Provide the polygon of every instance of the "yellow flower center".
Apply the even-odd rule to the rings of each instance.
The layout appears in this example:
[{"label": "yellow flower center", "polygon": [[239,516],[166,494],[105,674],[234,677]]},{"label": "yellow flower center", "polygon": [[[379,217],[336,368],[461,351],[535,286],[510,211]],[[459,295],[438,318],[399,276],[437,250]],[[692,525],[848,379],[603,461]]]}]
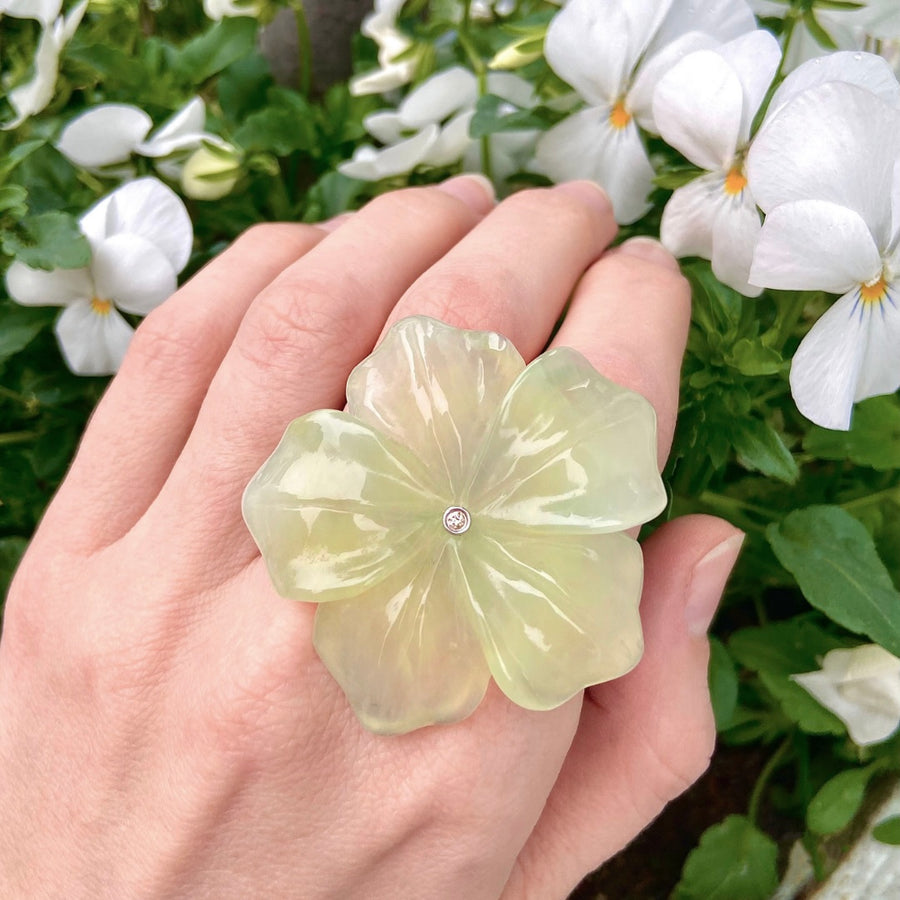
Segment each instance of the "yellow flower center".
[{"label": "yellow flower center", "polygon": [[742,167],[739,162],[733,166],[727,174],[724,183],[724,190],[727,195],[732,196],[736,196],[741,194],[747,185],[747,179],[743,171]]},{"label": "yellow flower center", "polygon": [[624,99],[619,99],[613,106],[609,115],[609,122],[613,128],[619,130],[623,129],[630,123],[632,116],[625,106]]},{"label": "yellow flower center", "polygon": [[92,311],[96,314],[104,317],[110,314],[113,305],[111,301],[99,298],[95,296],[91,299],[90,303]]},{"label": "yellow flower center", "polygon": [[878,277],[870,281],[860,285],[860,297],[863,302],[870,303],[880,302],[886,297],[888,284],[883,271]]}]

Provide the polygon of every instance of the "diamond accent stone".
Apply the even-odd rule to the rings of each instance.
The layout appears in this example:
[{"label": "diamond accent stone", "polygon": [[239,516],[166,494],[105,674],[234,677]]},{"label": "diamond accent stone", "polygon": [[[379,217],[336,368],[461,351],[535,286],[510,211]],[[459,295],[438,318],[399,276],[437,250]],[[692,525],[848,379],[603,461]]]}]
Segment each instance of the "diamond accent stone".
[{"label": "diamond accent stone", "polygon": [[445,528],[450,534],[461,534],[465,532],[469,529],[471,522],[471,518],[469,513],[465,508],[457,506],[453,506],[444,511],[442,522]]}]

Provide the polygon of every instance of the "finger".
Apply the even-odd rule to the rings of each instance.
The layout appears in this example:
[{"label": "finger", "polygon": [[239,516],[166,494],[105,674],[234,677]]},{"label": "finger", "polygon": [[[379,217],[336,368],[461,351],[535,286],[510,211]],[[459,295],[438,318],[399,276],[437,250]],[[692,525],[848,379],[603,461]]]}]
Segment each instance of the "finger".
[{"label": "finger", "polygon": [[146,529],[172,528],[173,510],[186,534],[203,536],[204,546],[192,548],[207,555],[210,544],[232,539],[247,552],[230,554],[229,562],[238,568],[255,549],[240,519],[240,499],[244,486],[278,441],[288,421],[312,409],[343,406],[344,387],[351,368],[370,351],[388,313],[409,284],[468,232],[494,202],[481,180],[463,176],[436,187],[406,189],[377,197],[276,279],[252,303],[206,394],[194,429],[148,517]]},{"label": "finger", "polygon": [[[314,247],[326,235],[316,227],[290,223],[272,223],[249,229],[140,324],[121,368],[93,414],[72,467],[45,520],[63,525],[56,532],[67,535],[74,549],[93,550],[110,543],[126,532],[150,505],[168,475],[191,430],[204,395],[253,298],[283,270]],[[78,528],[65,527],[67,522],[78,522]]]},{"label": "finger", "polygon": [[740,548],[744,535],[725,521],[710,516],[687,516],[663,525],[644,545],[646,577],[641,607],[645,638],[645,655],[637,667],[625,677],[588,689],[577,734],[538,825],[521,855],[506,895],[511,898],[525,895],[515,887],[526,878],[533,896],[562,896],[588,872],[616,853],[705,771],[714,745],[715,731],[707,684],[708,642],[705,633]]},{"label": "finger", "polygon": [[639,392],[651,402],[657,413],[660,469],[664,465],[671,443],[677,412],[679,377],[690,318],[690,290],[673,257],[658,243],[645,237],[627,241],[607,254],[588,270],[575,292],[570,310],[553,342],[553,346],[570,346],[584,354],[597,370],[615,382]]},{"label": "finger", "polygon": [[426,315],[465,329],[497,331],[510,339],[528,361],[546,346],[547,337],[585,269],[600,257],[615,235],[616,227],[610,203],[605,193],[593,182],[570,182],[548,190],[526,190],[510,196],[409,288],[392,312],[384,330],[408,315]]}]

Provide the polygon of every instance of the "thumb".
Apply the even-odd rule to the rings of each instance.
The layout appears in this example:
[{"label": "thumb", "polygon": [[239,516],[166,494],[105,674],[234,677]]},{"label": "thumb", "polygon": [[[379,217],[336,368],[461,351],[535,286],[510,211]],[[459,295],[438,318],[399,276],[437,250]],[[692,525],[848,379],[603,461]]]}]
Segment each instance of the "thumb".
[{"label": "thumb", "polygon": [[575,739],[544,810],[511,875],[504,898],[564,896],[586,874],[621,849],[705,771],[715,743],[715,727],[709,699],[707,673],[709,649],[706,633],[745,535],[720,518],[699,515],[682,517],[662,526],[644,543],[645,579],[641,608],[645,640],[645,654],[635,669],[620,679],[588,689]]}]

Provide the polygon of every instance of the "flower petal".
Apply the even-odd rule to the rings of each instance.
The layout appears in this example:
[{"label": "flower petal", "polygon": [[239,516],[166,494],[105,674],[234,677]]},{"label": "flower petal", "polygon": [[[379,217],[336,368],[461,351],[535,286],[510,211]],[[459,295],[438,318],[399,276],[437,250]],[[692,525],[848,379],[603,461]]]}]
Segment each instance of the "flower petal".
[{"label": "flower petal", "polygon": [[152,126],[152,121],[146,113],[137,107],[124,104],[101,104],[74,118],[62,132],[56,146],[59,151],[76,165],[91,169],[126,162]]},{"label": "flower petal", "polygon": [[565,347],[545,352],[522,373],[510,389],[496,417],[496,425],[485,443],[479,466],[468,495],[473,522],[485,517],[494,525],[523,524],[534,530],[609,532],[620,531],[653,518],[665,506],[666,496],[657,468],[656,416],[647,399],[601,376],[577,351]]},{"label": "flower petal", "polygon": [[738,76],[721,55],[711,50],[701,50],[688,55],[663,76],[657,86],[653,101],[653,115],[657,130],[664,140],[692,162],[707,170],[726,169],[735,155],[741,135],[744,94]]},{"label": "flower petal", "polygon": [[650,209],[647,198],[652,187],[654,174],[636,127],[632,122],[619,130],[609,124],[610,108],[591,107],[568,117],[541,136],[536,147],[536,159],[541,170],[556,182],[582,178],[597,181],[606,191],[612,203],[617,222],[630,225]]},{"label": "flower petal", "polygon": [[18,18],[34,18],[46,27],[59,16],[62,0],[5,0],[0,6],[3,14]]},{"label": "flower petal", "polygon": [[675,190],[663,210],[660,227],[660,241],[676,257],[695,256],[712,259],[712,232],[718,208],[726,203],[722,174],[708,173]]},{"label": "flower petal", "polygon": [[438,139],[440,132],[439,126],[433,124],[427,126],[414,136],[398,143],[380,150],[368,145],[357,147],[352,159],[339,164],[338,168],[341,173],[349,177],[373,181],[410,171],[423,162],[428,152]]},{"label": "flower petal", "polygon": [[478,94],[477,80],[469,70],[459,66],[455,66],[433,75],[408,95],[398,109],[398,114],[405,127],[419,129],[431,123],[440,123],[452,114],[469,107],[474,107]]},{"label": "flower petal", "polygon": [[485,535],[477,542],[459,541],[474,622],[478,629],[491,674],[503,692],[518,705],[531,709],[551,709],[561,704],[587,686],[619,677],[638,664],[644,645],[638,608],[643,575],[642,554],[637,543],[624,534],[513,537]]},{"label": "flower petal", "polygon": [[42,270],[34,269],[18,261],[14,261],[6,272],[6,287],[11,298],[21,305],[32,306],[47,306],[66,305],[80,299],[89,300],[93,293],[93,285],[88,268]]},{"label": "flower petal", "polygon": [[759,296],[761,288],[749,284],[749,274],[757,241],[761,228],[760,216],[755,203],[749,191],[745,189],[739,197],[732,198],[718,210],[712,234],[712,254],[711,259],[713,272],[721,282],[750,297]]},{"label": "flower petal", "polygon": [[461,497],[504,397],[525,364],[509,340],[495,333],[460,330],[424,316],[407,317],[392,328],[376,350],[353,370],[347,384],[347,412],[408,448],[420,460],[428,464],[454,499]]},{"label": "flower petal", "polygon": [[459,161],[462,156],[473,142],[469,135],[469,124],[474,114],[474,110],[467,110],[456,115],[447,122],[440,131],[438,138],[429,150],[422,162],[434,166],[446,166]]},{"label": "flower petal", "polygon": [[394,144],[404,139],[405,126],[396,110],[382,110],[366,116],[363,123],[367,131],[377,140],[383,144]]},{"label": "flower petal", "polygon": [[194,97],[160,126],[149,139],[143,142],[138,149],[142,155],[150,157],[164,157],[177,150],[199,145],[204,135],[205,117],[206,113],[204,101],[199,97]]},{"label": "flower petal", "polygon": [[716,51],[729,65],[739,78],[744,96],[741,130],[741,141],[746,142],[749,138],[752,123],[766,95],[778,68],[781,57],[781,51],[777,39],[769,31],[757,29],[740,36],[720,46]]},{"label": "flower petal", "polygon": [[314,641],[320,657],[343,689],[361,722],[370,730],[384,734],[404,733],[426,725],[458,721],[471,713],[481,701],[490,677],[479,641],[464,606],[465,588],[454,548],[445,543],[445,551],[437,556],[437,563],[417,559],[406,564],[396,578],[381,583],[358,598],[319,605],[316,615]]},{"label": "flower petal", "polygon": [[144,238],[157,246],[167,258],[176,272],[180,272],[188,262],[193,242],[193,232],[190,217],[183,203],[176,193],[156,178],[146,177],[125,184],[102,199],[79,219],[82,230],[95,246],[112,234],[130,233]]},{"label": "flower petal", "polygon": [[98,298],[114,302],[123,311],[140,315],[145,315],[169,298],[177,289],[177,275],[167,257],[152,242],[133,234],[124,233],[111,236],[94,247],[91,269],[94,280],[95,291]]},{"label": "flower petal", "polygon": [[871,397],[895,392],[900,386],[900,299],[900,281],[895,281],[888,288],[887,296],[879,302],[870,302],[862,305],[862,314],[866,320],[867,338],[864,357],[860,366],[854,400],[858,401]]},{"label": "flower petal", "polygon": [[101,312],[96,312],[88,300],[80,300],[66,307],[57,321],[54,329],[65,361],[73,373],[81,375],[111,375],[118,371],[133,335],[133,329],[113,307]]},{"label": "flower petal", "polygon": [[844,50],[813,58],[801,65],[788,75],[775,92],[770,102],[767,115],[771,117],[788,102],[810,88],[829,82],[845,83],[857,86],[879,96],[882,100],[895,107],[900,106],[900,84],[886,60],[875,54]]},{"label": "flower petal", "polygon": [[810,420],[826,428],[846,430],[850,427],[851,415],[860,369],[866,350],[866,323],[863,309],[859,307],[858,288],[854,288],[839,299],[821,316],[801,342],[793,358],[790,373],[791,391],[799,411]]},{"label": "flower petal", "polygon": [[834,293],[842,293],[879,275],[882,267],[881,258],[869,229],[859,214],[838,204],[822,200],[803,200],[783,204],[770,212],[763,225],[754,255],[749,280],[753,285],[790,290],[822,290]]},{"label": "flower petal", "polygon": [[420,550],[423,534],[444,534],[441,520],[446,504],[436,497],[430,475],[410,451],[345,413],[321,409],[292,421],[275,451],[250,482],[243,497],[243,516],[267,563],[274,585],[283,596],[316,603],[355,597],[397,571]]},{"label": "flower petal", "polygon": [[880,247],[887,243],[890,229],[890,187],[893,164],[897,156],[900,131],[900,112],[869,92],[856,86],[832,82],[811,88],[789,102],[773,117],[766,120],[752,143],[747,160],[747,174],[756,201],[766,213],[779,204],[795,200],[828,200],[858,212],[871,229]]}]

